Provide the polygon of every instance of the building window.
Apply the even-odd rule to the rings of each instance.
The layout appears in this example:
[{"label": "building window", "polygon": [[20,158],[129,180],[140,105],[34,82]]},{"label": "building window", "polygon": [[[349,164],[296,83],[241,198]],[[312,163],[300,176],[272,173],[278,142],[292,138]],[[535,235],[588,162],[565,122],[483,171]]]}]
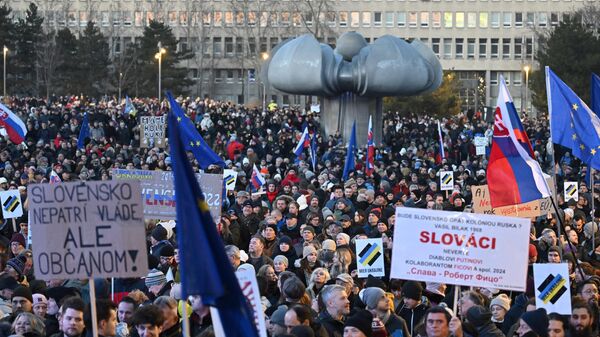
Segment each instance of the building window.
[{"label": "building window", "polygon": [[373,26],[376,27],[381,27],[382,23],[382,12],[374,12],[373,15]]},{"label": "building window", "polygon": [[490,84],[493,85],[498,85],[498,72],[492,71],[490,75]]},{"label": "building window", "polygon": [[[184,27],[188,26],[188,12],[184,11],[180,11],[179,19],[180,25]],[[124,22],[125,24],[125,21]]]},{"label": "building window", "polygon": [[421,27],[429,27],[429,12],[421,12],[420,15],[420,23]]},{"label": "building window", "polygon": [[213,40],[213,53],[214,57],[220,57],[222,54],[222,39],[219,37],[215,37]]},{"label": "building window", "polygon": [[482,28],[487,28],[488,26],[488,13],[486,12],[480,12],[479,15],[479,27]]},{"label": "building window", "polygon": [[515,15],[515,27],[523,27],[523,13],[521,12],[516,12]]},{"label": "building window", "polygon": [[280,18],[281,19],[280,22],[282,27],[289,27],[290,25],[290,12],[282,12]]},{"label": "building window", "polygon": [[499,39],[497,38],[492,38],[491,41],[491,58],[493,59],[497,59],[499,56]]},{"label": "building window", "polygon": [[470,28],[476,28],[477,26],[477,13],[475,12],[468,12],[467,15],[467,27]]},{"label": "building window", "polygon": [[475,57],[475,47],[476,41],[474,38],[471,38],[467,39],[467,59],[474,59]]},{"label": "building window", "polygon": [[500,13],[498,12],[491,12],[491,27],[494,28],[499,28],[500,26]]},{"label": "building window", "polygon": [[409,27],[417,27],[417,12],[409,12]]},{"label": "building window", "polygon": [[214,26],[217,27],[221,27],[222,25],[223,17],[223,13],[220,11],[215,11],[214,14]]},{"label": "building window", "polygon": [[358,20],[360,20],[359,16],[359,12],[351,12],[351,23],[351,27],[359,27],[360,21]]},{"label": "building window", "polygon": [[[327,14],[326,19],[327,17],[327,23],[329,27],[335,27],[336,25],[336,12],[332,11],[328,11]],[[311,27],[312,25],[312,15],[311,17]]]},{"label": "building window", "polygon": [[503,27],[506,28],[510,28],[512,25],[512,13],[510,12],[504,12],[503,15]]},{"label": "building window", "polygon": [[479,57],[480,59],[484,59],[487,58],[487,38],[480,38],[479,41]]},{"label": "building window", "polygon": [[535,13],[533,12],[527,12],[526,17],[526,23],[528,27],[533,27],[535,22]]},{"label": "building window", "polygon": [[533,49],[533,38],[530,37],[525,39],[526,58],[528,59],[532,57]]},{"label": "building window", "polygon": [[513,86],[521,86],[522,84],[522,76],[523,76],[522,72],[518,71],[519,72],[513,72],[512,74]]},{"label": "building window", "polygon": [[348,23],[348,12],[339,12],[339,26],[342,27],[347,27]]},{"label": "building window", "polygon": [[243,27],[245,24],[245,15],[243,11],[239,11],[235,13],[235,16],[236,26]]},{"label": "building window", "polygon": [[523,39],[519,37],[515,38],[514,41],[513,47],[514,53],[514,58],[517,59],[522,59],[523,57],[522,52],[523,48]]},{"label": "building window", "polygon": [[511,39],[509,38],[503,38],[502,41],[502,58],[505,59],[509,59],[510,57],[510,53]]},{"label": "building window", "polygon": [[457,59],[462,59],[463,57],[463,47],[464,39],[462,38],[456,38],[455,41],[455,55]]},{"label": "building window", "polygon": [[451,12],[444,12],[444,27],[447,28],[452,28],[453,26],[453,13]]},{"label": "building window", "polygon": [[362,12],[362,26],[365,27],[370,27],[371,25],[371,12]]},{"label": "building window", "polygon": [[556,12],[552,12],[550,15],[551,26],[554,27],[558,26],[559,22],[559,14]]},{"label": "building window", "polygon": [[437,11],[433,12],[432,13],[432,26],[435,27],[441,27],[441,12]]},{"label": "building window", "polygon": [[225,56],[228,57],[232,57],[234,53],[233,37],[226,37],[224,41],[225,43]]},{"label": "building window", "polygon": [[394,12],[386,12],[385,15],[385,23],[386,27],[393,27],[394,25]]},{"label": "building window", "polygon": [[440,39],[438,38],[432,38],[432,44],[431,46],[432,50],[436,56],[440,57]]},{"label": "building window", "polygon": [[141,27],[143,24],[143,19],[144,17],[143,12],[139,11],[136,11],[134,14],[134,18],[135,22],[134,23],[136,27]]},{"label": "building window", "polygon": [[452,39],[450,38],[444,38],[443,41],[443,47],[444,59],[451,59],[452,55]]},{"label": "building window", "polygon": [[168,14],[168,21],[170,26],[177,26],[178,24],[178,16],[176,11],[169,11]]},{"label": "building window", "polygon": [[456,12],[455,21],[456,19],[456,28],[464,28],[465,26],[465,13],[463,12]]},{"label": "building window", "polygon": [[406,25],[406,12],[398,12],[397,15],[397,26],[400,27],[405,27]]},{"label": "building window", "polygon": [[546,12],[540,12],[538,18],[538,26],[541,27],[547,27],[548,23],[548,17]]}]

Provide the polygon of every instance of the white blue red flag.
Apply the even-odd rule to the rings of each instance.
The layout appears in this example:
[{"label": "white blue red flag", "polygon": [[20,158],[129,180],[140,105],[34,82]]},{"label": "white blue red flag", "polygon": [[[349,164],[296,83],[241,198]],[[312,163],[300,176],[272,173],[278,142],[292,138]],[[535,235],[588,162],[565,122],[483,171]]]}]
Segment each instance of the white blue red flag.
[{"label": "white blue red flag", "polygon": [[313,172],[316,172],[317,154],[317,140],[316,142],[317,135],[315,134],[314,133],[311,139],[310,148],[311,163],[312,163]]},{"label": "white blue red flag", "polygon": [[438,119],[438,127],[439,145],[439,151],[441,159],[444,159],[445,157],[445,153],[443,139],[440,121]]},{"label": "white blue red flag", "polygon": [[0,104],[0,126],[4,127],[9,138],[12,143],[19,144],[23,142],[27,133],[27,129],[25,125],[21,119],[12,112],[12,111],[2,104]]},{"label": "white blue red flag", "polygon": [[550,192],[539,164],[535,159],[531,144],[519,118],[510,94],[502,76],[500,80],[498,99],[495,114],[495,121],[492,145],[487,171],[487,178],[490,195],[491,207],[496,207],[520,204],[550,196]]},{"label": "white blue red flag", "polygon": [[295,146],[294,152],[297,157],[301,156],[305,148],[311,147],[310,146],[310,137],[308,129],[308,127],[305,127],[296,147]]},{"label": "white blue red flag", "polygon": [[58,183],[62,182],[61,178],[59,176],[56,172],[55,170],[52,170],[50,174],[50,181],[48,181],[52,184],[54,183]]},{"label": "white blue red flag", "polygon": [[257,168],[256,164],[254,164],[251,179],[251,184],[254,190],[255,191],[259,191],[261,188],[266,182],[264,177],[261,173],[259,169]]},{"label": "white blue red flag", "polygon": [[372,116],[370,116],[369,121],[368,131],[367,148],[367,157],[366,161],[365,174],[368,176],[372,176],[374,169],[374,161],[375,151],[373,135],[372,118]]}]

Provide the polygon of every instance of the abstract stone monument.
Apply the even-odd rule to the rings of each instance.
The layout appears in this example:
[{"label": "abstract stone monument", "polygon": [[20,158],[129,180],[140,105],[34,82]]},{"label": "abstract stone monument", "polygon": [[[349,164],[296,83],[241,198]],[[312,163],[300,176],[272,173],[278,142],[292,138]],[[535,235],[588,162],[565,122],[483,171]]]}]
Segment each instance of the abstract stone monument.
[{"label": "abstract stone monument", "polygon": [[376,145],[382,141],[382,96],[409,96],[429,93],[438,88],[442,82],[443,74],[441,65],[436,55],[424,44],[417,40],[409,43],[402,39],[388,35],[382,36],[369,45],[361,34],[354,32],[347,32],[339,38],[335,49],[316,40],[314,36],[308,34],[283,42],[274,49],[273,54],[265,69],[269,85],[282,92],[295,95],[315,95],[324,97],[321,103],[321,122],[327,134],[335,133],[338,129],[348,140],[354,120],[357,124],[357,144],[366,143],[366,138],[369,115],[373,115],[373,126]]}]

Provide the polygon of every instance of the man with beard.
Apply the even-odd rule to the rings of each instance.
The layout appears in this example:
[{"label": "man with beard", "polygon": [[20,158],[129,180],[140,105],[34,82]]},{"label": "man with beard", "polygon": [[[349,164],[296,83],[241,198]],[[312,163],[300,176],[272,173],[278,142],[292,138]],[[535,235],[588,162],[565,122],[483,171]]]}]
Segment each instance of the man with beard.
[{"label": "man with beard", "polygon": [[84,312],[85,304],[81,298],[77,297],[71,297],[64,302],[62,306],[61,317],[61,329],[63,333],[63,337],[80,337],[83,332],[85,327],[84,318]]},{"label": "man with beard", "polygon": [[27,312],[32,313],[33,305],[33,297],[30,289],[22,286],[18,286],[13,292],[11,299],[12,307],[12,314],[2,319],[2,322],[8,322],[12,324],[18,315],[23,312]]},{"label": "man with beard", "polygon": [[350,313],[350,303],[344,287],[337,285],[328,285],[323,288],[320,294],[322,300],[325,308],[318,316],[318,320],[327,331],[329,337],[341,337],[344,333],[344,323],[343,323],[345,316]]},{"label": "man with beard", "polygon": [[573,298],[572,303],[572,313],[569,322],[571,333],[571,337],[594,337],[598,335],[592,328],[594,321],[593,313],[588,303],[582,298],[577,296]]},{"label": "man with beard", "polygon": [[[105,299],[97,299],[96,304],[96,313],[98,329],[98,337],[112,337],[116,336],[117,322],[117,307],[111,300]],[[85,324],[88,326],[92,326],[92,320],[91,307],[89,304],[86,309],[85,318]],[[93,331],[89,331],[90,335]]]}]

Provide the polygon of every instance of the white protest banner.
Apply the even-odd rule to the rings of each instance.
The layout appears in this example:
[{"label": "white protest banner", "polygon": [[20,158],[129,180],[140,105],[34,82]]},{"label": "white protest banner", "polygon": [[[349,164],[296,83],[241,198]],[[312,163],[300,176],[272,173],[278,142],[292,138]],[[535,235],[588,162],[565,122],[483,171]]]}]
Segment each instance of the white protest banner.
[{"label": "white protest banner", "polygon": [[165,116],[140,116],[140,148],[156,147],[163,148],[167,145],[165,143],[166,131],[166,120]]},{"label": "white protest banner", "polygon": [[488,138],[483,136],[475,136],[474,139],[474,145],[477,146],[481,146],[485,147],[488,146]]},{"label": "white protest banner", "polygon": [[16,190],[12,190],[4,191],[0,192],[0,203],[2,206],[2,213],[4,219],[15,218],[19,217],[23,215],[23,211],[22,206],[19,190],[15,189]]},{"label": "white protest banner", "polygon": [[238,173],[236,170],[230,169],[225,169],[223,174],[223,178],[225,185],[227,191],[233,191],[235,188]]},{"label": "white protest banner", "polygon": [[[176,220],[175,195],[173,177],[171,171],[158,171],[136,170],[114,169],[112,172],[112,178],[118,180],[136,180],[140,181],[142,198],[143,198],[144,218],[149,219],[172,220]],[[223,187],[223,176],[219,174],[201,174],[197,173],[196,177],[204,194],[205,199],[209,207],[211,215],[216,224],[220,221]]]},{"label": "white protest banner", "polygon": [[137,277],[146,275],[148,271],[147,252],[140,185],[138,181],[106,181],[84,182],[79,181],[57,184],[32,184],[28,185],[29,209],[29,218],[32,234],[33,258],[35,267],[35,276],[40,279],[83,278]]},{"label": "white protest banner", "polygon": [[533,264],[535,292],[536,308],[545,308],[547,312],[556,312],[563,315],[571,315],[571,303],[570,282],[568,270],[568,266],[565,262],[560,264],[548,263],[546,264]]},{"label": "white protest banner", "polygon": [[530,223],[529,219],[474,214],[470,213],[439,211],[411,208],[397,207],[396,214],[392,259],[391,278],[510,290],[517,291],[525,291],[526,285]]},{"label": "white protest banner", "polygon": [[440,171],[440,190],[444,191],[447,190],[453,190],[454,188],[454,181],[453,172],[451,171]]},{"label": "white protest banner", "polygon": [[568,201],[572,199],[576,201],[580,200],[579,199],[578,192],[578,183],[576,182],[566,182],[568,181],[564,182],[564,195],[565,201]]},{"label": "white protest banner", "polygon": [[552,212],[552,204],[550,198],[546,198],[512,206],[505,206],[493,208],[490,201],[488,185],[483,185],[479,186],[472,186],[471,189],[473,197],[473,210],[475,213],[495,215],[529,218],[545,215]]},{"label": "white protest banner", "polygon": [[254,318],[260,337],[267,337],[265,318],[264,312],[262,306],[261,297],[255,273],[253,269],[239,269],[236,274],[242,292],[246,297],[254,313]]},{"label": "white protest banner", "polygon": [[356,240],[356,250],[357,262],[358,278],[366,278],[370,275],[377,277],[385,276],[383,249],[384,251],[383,243],[381,238],[376,238],[372,239],[362,239]]}]

